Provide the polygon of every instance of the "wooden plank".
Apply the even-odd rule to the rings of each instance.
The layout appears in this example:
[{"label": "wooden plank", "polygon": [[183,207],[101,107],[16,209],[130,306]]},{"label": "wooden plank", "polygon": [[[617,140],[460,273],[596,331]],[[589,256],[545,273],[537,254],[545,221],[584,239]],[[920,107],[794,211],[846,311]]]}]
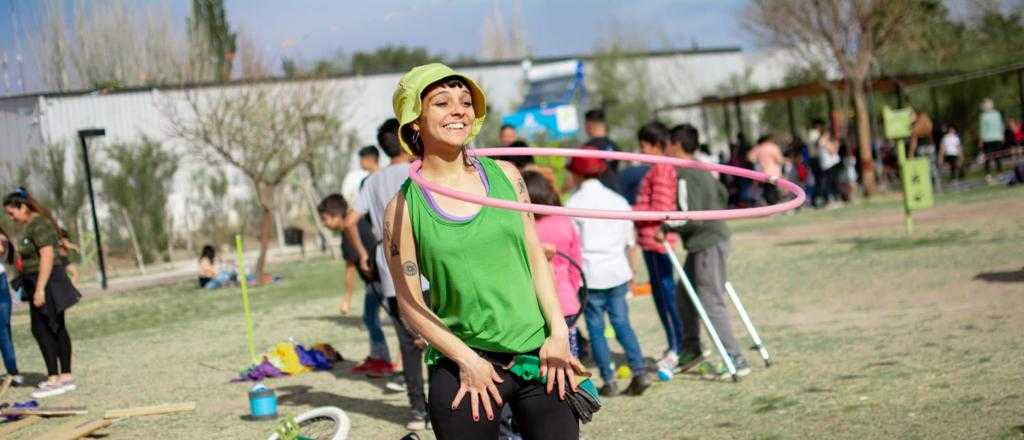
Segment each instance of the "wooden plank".
[{"label": "wooden plank", "polygon": [[16,421],[0,424],[0,438],[3,438],[17,431],[32,425],[41,420],[41,416],[26,416]]},{"label": "wooden plank", "polygon": [[104,419],[116,419],[120,418],[144,416],[165,414],[178,412],[191,411],[195,410],[196,406],[196,402],[186,402],[182,403],[168,404],[161,405],[142,407],[129,408],[116,410],[109,410],[104,415]]},{"label": "wooden plank", "polygon": [[4,380],[2,384],[0,384],[0,401],[2,401],[3,396],[4,396],[12,384],[13,380],[13,376],[9,376],[4,379]]},{"label": "wooden plank", "polygon": [[112,424],[114,420],[104,419],[98,419],[82,423],[78,420],[65,424],[42,434],[36,438],[40,440],[75,440],[89,435]]},{"label": "wooden plank", "polygon": [[26,416],[31,415],[48,417],[67,416],[86,415],[89,411],[84,407],[41,407],[37,408],[11,408],[0,410],[0,415],[5,416]]}]

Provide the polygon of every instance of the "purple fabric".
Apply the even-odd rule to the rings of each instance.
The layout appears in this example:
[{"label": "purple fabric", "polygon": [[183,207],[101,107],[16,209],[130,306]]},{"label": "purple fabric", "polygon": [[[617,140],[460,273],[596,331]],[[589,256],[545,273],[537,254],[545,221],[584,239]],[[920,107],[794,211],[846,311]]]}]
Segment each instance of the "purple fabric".
[{"label": "purple fabric", "polygon": [[[39,406],[37,400],[32,400],[24,402],[16,402],[10,409],[25,409],[38,408]],[[22,416],[7,416],[4,418],[8,421],[13,421],[17,420]]]},{"label": "purple fabric", "polygon": [[[431,192],[425,188],[421,188],[430,207],[439,215],[446,220],[456,222],[466,222],[472,220],[475,216],[479,214],[479,211],[475,214],[468,216],[462,217],[448,214],[440,208]],[[489,195],[489,182],[483,169],[478,160],[472,158],[472,163],[478,172],[485,189],[485,194]]]},{"label": "purple fabric", "polygon": [[300,345],[296,345],[296,351],[299,355],[300,361],[303,365],[307,366],[319,371],[324,370],[329,370],[333,368],[333,364],[329,361],[324,353],[313,349],[307,349]]},{"label": "purple fabric", "polygon": [[243,372],[240,378],[232,381],[234,382],[253,381],[259,381],[267,378],[280,377],[286,375],[274,366],[264,357],[262,362],[258,365],[254,366]]},{"label": "purple fabric", "polygon": [[301,364],[308,367],[315,367],[313,360],[306,349],[302,345],[294,344],[294,351],[295,351],[300,363]]}]

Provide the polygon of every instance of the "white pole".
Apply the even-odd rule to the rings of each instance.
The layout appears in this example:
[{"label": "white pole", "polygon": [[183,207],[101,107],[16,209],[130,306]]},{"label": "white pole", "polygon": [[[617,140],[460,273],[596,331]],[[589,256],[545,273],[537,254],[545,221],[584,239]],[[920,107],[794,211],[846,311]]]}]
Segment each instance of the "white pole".
[{"label": "white pole", "polygon": [[713,325],[710,321],[697,295],[677,257],[674,251],[667,241],[662,243],[674,267],[680,276],[689,297],[700,317],[720,354],[721,355],[734,382],[739,382],[739,377],[737,371],[731,357],[727,352],[718,335]]},{"label": "white pole", "polygon": [[730,299],[736,308],[743,322],[755,345],[754,346],[759,352],[767,367],[771,367],[771,361],[768,353],[747,312],[738,295],[729,281],[725,281],[725,287]]}]

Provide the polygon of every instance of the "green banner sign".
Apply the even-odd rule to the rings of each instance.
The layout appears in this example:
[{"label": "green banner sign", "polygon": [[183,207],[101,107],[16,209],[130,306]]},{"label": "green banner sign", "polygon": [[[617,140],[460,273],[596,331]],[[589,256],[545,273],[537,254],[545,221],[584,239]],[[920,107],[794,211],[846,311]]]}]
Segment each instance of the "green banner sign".
[{"label": "green banner sign", "polygon": [[928,158],[916,158],[907,160],[902,163],[902,170],[901,174],[904,191],[904,200],[906,208],[909,211],[924,209],[933,206],[933,192],[931,182],[931,172]]}]

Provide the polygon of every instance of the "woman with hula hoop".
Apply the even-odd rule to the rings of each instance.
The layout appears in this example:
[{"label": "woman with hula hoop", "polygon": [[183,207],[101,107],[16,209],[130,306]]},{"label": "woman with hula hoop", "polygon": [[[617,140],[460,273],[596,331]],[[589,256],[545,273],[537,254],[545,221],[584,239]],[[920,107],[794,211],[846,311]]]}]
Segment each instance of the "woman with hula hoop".
[{"label": "woman with hula hoop", "polygon": [[[579,420],[565,395],[576,391],[576,375],[586,372],[570,352],[567,327],[562,315],[548,263],[538,240],[532,214],[488,207],[443,196],[407,181],[385,212],[384,238],[388,264],[396,282],[398,301],[402,315],[430,344],[426,358],[429,369],[428,409],[437,439],[495,439],[499,433],[498,408],[509,403],[525,439],[570,439],[579,437]],[[465,145],[480,131],[486,112],[484,93],[472,80],[438,63],[413,68],[401,78],[393,98],[394,111],[401,124],[399,131],[402,146],[422,160],[421,177],[467,193],[512,201],[529,202],[526,186],[514,165],[484,157],[475,160],[466,154]],[[421,272],[431,283],[431,308],[418,293]]]}]

